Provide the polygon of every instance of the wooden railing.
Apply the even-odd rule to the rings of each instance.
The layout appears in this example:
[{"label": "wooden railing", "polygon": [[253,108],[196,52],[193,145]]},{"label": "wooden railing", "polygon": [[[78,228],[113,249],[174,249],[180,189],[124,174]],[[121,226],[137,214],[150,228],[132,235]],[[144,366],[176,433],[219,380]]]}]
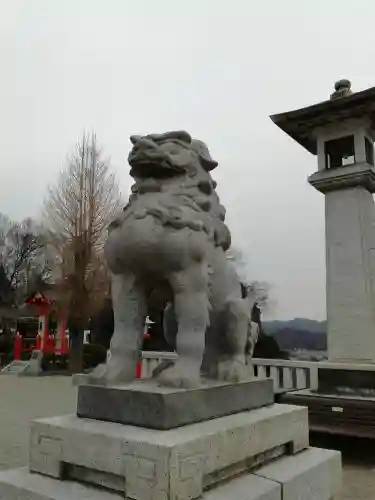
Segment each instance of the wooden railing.
[{"label": "wooden railing", "polygon": [[[281,393],[299,389],[317,389],[317,377],[318,363],[314,362],[287,360],[266,359],[254,358],[252,364],[253,374],[255,378],[260,379],[268,378],[273,380],[275,393],[279,394]],[[142,355],[142,378],[148,378],[152,375],[152,371],[164,360],[172,360],[177,358],[176,354],[172,352],[164,352],[144,351]]]}]

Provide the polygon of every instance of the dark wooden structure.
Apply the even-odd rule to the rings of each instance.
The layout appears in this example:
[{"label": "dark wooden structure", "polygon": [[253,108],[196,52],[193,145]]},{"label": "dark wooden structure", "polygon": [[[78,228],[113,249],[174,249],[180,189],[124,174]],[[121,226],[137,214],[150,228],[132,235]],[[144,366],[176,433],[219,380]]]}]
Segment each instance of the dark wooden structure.
[{"label": "dark wooden structure", "polygon": [[297,391],[284,394],[279,396],[279,402],[304,406],[308,406],[309,416],[309,427],[312,432],[324,433],[366,438],[375,439],[375,398],[356,396],[353,394],[349,396],[328,395],[324,395],[307,391]]},{"label": "dark wooden structure", "polygon": [[316,391],[306,390],[287,392],[278,396],[279,402],[304,406],[308,406],[309,416],[309,426],[311,431],[357,437],[375,439],[375,366],[362,365],[345,365],[341,367],[339,363],[327,365],[323,363],[318,369],[318,387]]}]

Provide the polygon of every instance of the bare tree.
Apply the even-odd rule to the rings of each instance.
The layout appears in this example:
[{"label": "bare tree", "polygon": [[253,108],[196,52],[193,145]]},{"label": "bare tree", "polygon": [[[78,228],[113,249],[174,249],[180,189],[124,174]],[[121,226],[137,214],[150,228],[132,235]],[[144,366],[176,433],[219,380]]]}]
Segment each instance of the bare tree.
[{"label": "bare tree", "polygon": [[250,280],[248,266],[241,250],[235,247],[231,247],[226,253],[228,261],[232,263],[240,280],[247,290],[247,292],[256,298],[256,301],[260,309],[264,309],[268,306],[269,300],[269,293],[270,287],[268,283],[256,280]]},{"label": "bare tree", "polygon": [[0,214],[0,301],[9,306],[15,306],[24,301],[34,285],[37,281],[44,282],[49,279],[51,267],[51,263],[49,255],[46,248],[46,239],[40,226],[30,219],[26,219],[20,223],[12,221],[5,215]]},{"label": "bare tree", "polygon": [[257,304],[262,311],[268,307],[269,299],[269,291],[270,287],[268,283],[260,281],[254,280],[249,283],[245,283],[248,293],[254,294]]},{"label": "bare tree", "polygon": [[232,246],[226,251],[226,257],[229,262],[232,263],[241,282],[244,283],[248,281],[248,268],[246,260],[243,255],[243,251],[236,247]]},{"label": "bare tree", "polygon": [[50,188],[45,203],[45,217],[50,230],[50,241],[59,253],[61,277],[69,293],[69,328],[71,336],[71,348],[70,365],[72,372],[79,372],[82,368],[82,355],[83,333],[91,313],[90,306],[94,303],[93,296],[98,297],[98,285],[99,281],[106,292],[105,269],[102,251],[108,225],[122,204],[116,178],[110,167],[110,161],[103,157],[103,153],[98,147],[95,134],[85,133],[68,160],[66,167],[62,170],[55,186]]}]

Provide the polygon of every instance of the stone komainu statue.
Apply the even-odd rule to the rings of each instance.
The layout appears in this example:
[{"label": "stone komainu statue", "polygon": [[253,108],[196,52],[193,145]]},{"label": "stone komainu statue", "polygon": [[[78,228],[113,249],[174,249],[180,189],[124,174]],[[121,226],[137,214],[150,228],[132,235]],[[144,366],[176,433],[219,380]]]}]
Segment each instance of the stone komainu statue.
[{"label": "stone komainu statue", "polygon": [[114,331],[106,364],[98,367],[91,375],[91,383],[117,383],[133,381],[142,343],[148,296],[156,289],[171,303],[175,327],[171,330],[179,360],[158,373],[159,382],[165,385],[180,387],[199,387],[201,373],[210,378],[228,381],[238,381],[247,377],[245,353],[251,328],[249,300],[242,297],[240,282],[233,267],[226,261],[225,252],[230,246],[230,233],[224,222],[226,210],[220,203],[216,190],[216,184],[210,173],[217,165],[203,142],[192,139],[187,132],[180,131],[163,134],[131,137],[133,148],[129,154],[130,174],[135,180],[129,202],[119,217],[110,224],[105,253],[112,276],[112,294],[114,314]]}]

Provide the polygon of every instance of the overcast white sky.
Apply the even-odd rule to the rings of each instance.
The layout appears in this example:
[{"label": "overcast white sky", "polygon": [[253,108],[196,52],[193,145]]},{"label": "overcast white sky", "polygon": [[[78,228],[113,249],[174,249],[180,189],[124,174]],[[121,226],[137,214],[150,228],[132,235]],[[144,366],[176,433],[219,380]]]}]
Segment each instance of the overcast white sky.
[{"label": "overcast white sky", "polygon": [[186,129],[194,136],[207,142],[213,156],[221,164],[213,174],[219,183],[219,193],[226,207],[235,245],[243,250],[251,278],[265,280],[271,284],[274,303],[271,313],[276,318],[306,317],[323,319],[325,315],[324,197],[307,184],[306,177],[316,169],[315,159],[280,131],[267,116],[305,106],[328,98],[335,80],[346,77],[353,81],[353,91],[375,85],[375,6],[372,0],[342,1],[262,0],[0,0],[0,55],[1,69],[0,92],[0,210],[14,218],[37,217],[47,185],[55,180],[67,153],[85,128],[96,130],[99,141],[111,158],[125,196],[131,184],[126,159],[130,145],[128,138],[131,133],[162,132],[173,129]]}]

